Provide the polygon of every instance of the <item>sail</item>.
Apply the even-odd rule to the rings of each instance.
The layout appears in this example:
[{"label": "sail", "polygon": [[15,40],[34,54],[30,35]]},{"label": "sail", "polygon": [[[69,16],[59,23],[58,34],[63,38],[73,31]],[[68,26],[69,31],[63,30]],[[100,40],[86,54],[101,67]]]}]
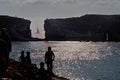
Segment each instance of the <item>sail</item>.
[{"label": "sail", "polygon": [[38,26],[37,29],[36,34],[39,34],[40,32]]}]

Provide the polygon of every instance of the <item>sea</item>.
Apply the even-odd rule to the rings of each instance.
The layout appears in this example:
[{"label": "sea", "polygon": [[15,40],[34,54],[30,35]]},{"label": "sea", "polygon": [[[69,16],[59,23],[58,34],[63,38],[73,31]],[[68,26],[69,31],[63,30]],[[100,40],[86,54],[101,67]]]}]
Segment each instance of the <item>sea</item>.
[{"label": "sea", "polygon": [[[53,64],[53,72],[57,75],[62,77],[67,78],[71,80],[120,80],[120,42],[88,42],[70,41],[32,41],[28,42],[12,42],[12,51],[10,54],[10,58],[14,59],[19,62],[19,58],[22,50],[26,51],[24,52],[30,51],[31,55],[32,63],[37,65],[38,69],[40,66],[39,67],[40,62],[44,62],[45,53],[47,50],[48,46],[51,46],[53,51],[55,55],[55,60]],[[45,67],[46,69],[46,66]]]}]

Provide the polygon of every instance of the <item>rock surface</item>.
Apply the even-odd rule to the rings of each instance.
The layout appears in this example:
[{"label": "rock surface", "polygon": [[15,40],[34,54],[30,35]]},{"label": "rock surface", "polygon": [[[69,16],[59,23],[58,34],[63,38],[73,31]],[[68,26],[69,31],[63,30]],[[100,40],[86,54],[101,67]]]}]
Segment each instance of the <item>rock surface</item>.
[{"label": "rock surface", "polygon": [[86,41],[120,41],[120,36],[119,38],[120,32],[120,26],[119,28],[120,24],[119,25],[120,21],[120,15],[102,15],[92,14],[88,14],[86,15],[85,15],[81,17],[77,17],[61,19],[46,19],[45,22],[44,26],[45,30],[45,34],[46,40],[69,40]]},{"label": "rock surface", "polygon": [[[21,62],[15,61],[11,59],[10,60],[9,65],[7,70],[6,71],[5,75],[3,76],[2,80],[12,80],[14,76],[15,80],[37,80],[35,78],[36,74],[38,71],[38,69],[35,64],[24,64],[24,66]],[[51,79],[54,80],[70,80],[63,77],[61,77],[54,75],[56,76],[51,76]]]}]

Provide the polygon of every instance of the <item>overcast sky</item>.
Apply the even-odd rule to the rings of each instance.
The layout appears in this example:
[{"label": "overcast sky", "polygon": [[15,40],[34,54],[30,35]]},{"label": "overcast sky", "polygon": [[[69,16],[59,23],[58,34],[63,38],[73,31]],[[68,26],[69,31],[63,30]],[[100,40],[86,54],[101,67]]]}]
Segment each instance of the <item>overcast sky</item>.
[{"label": "overcast sky", "polygon": [[45,23],[43,23],[46,18],[58,18],[75,17],[80,17],[81,15],[90,14],[119,14],[120,12],[120,0],[0,0],[0,14],[2,15],[6,15],[15,16],[23,18],[30,19],[32,22],[31,27],[33,35],[34,34],[36,30],[36,27],[39,27],[41,34],[41,36],[44,32],[43,25]]}]

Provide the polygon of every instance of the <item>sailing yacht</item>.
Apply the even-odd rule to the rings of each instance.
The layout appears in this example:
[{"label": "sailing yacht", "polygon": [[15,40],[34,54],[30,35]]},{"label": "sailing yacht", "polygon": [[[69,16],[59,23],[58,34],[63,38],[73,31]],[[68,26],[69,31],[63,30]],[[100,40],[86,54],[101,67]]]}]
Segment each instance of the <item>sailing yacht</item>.
[{"label": "sailing yacht", "polygon": [[38,26],[37,29],[35,33],[38,34],[40,33]]}]

